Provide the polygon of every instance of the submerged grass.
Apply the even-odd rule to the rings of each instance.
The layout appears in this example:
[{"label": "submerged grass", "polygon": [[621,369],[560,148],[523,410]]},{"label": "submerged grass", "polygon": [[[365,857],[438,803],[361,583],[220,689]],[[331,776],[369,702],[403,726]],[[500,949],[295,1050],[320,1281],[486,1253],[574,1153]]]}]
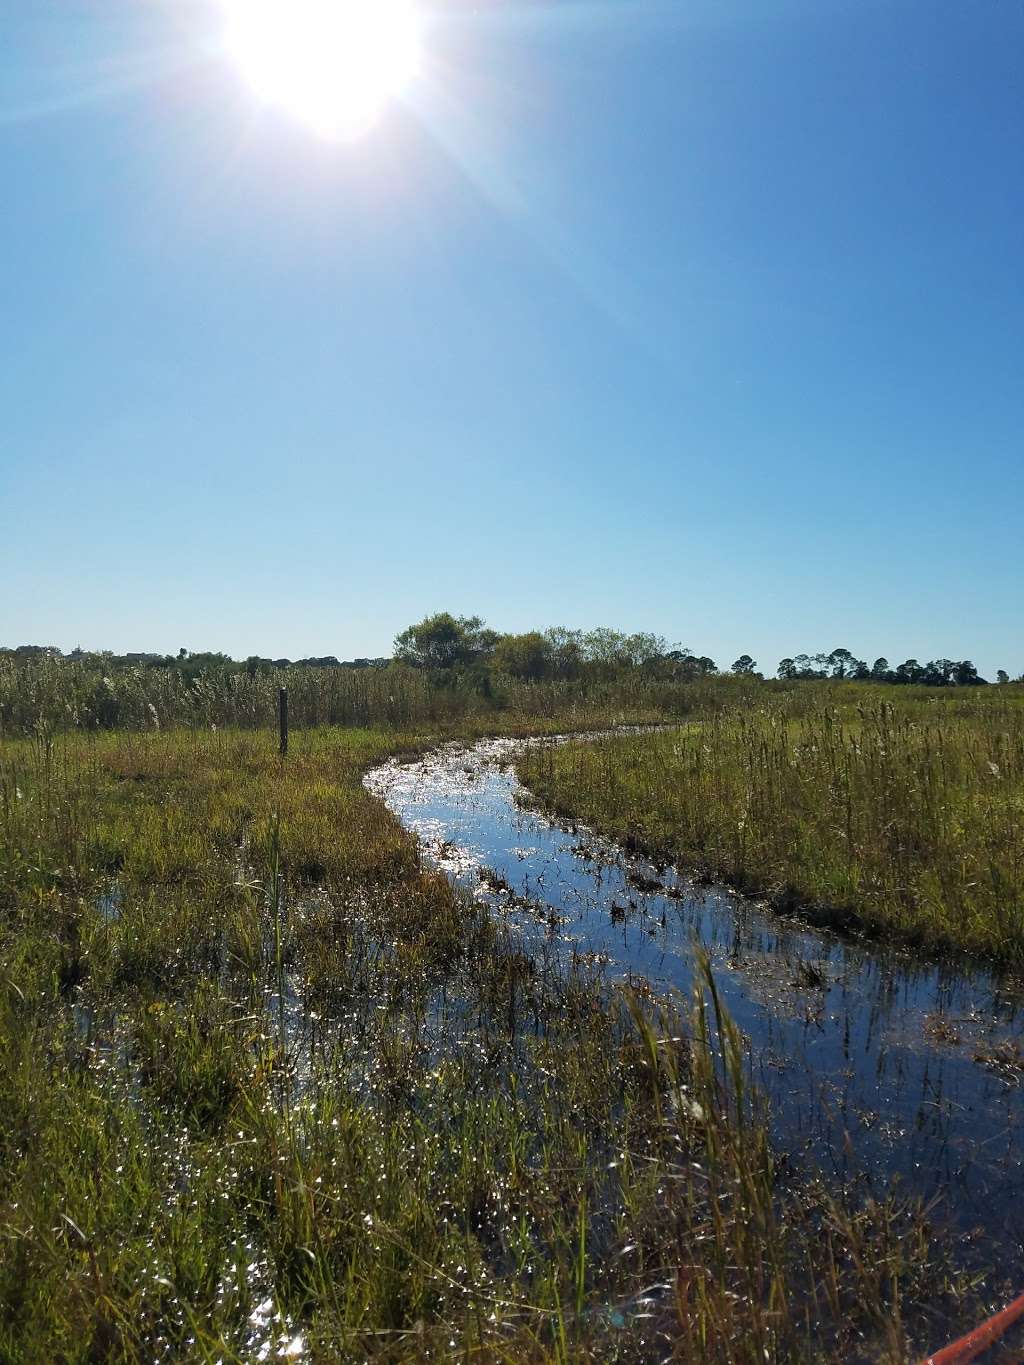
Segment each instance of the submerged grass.
[{"label": "submerged grass", "polygon": [[729,708],[681,731],[629,736],[528,752],[518,766],[524,782],[542,801],[656,856],[770,898],[781,906],[823,912],[826,919],[879,933],[984,954],[1018,964],[1024,956],[1024,692],[1013,687],[905,697],[896,689],[805,689],[752,706]]},{"label": "submerged grass", "polygon": [[[0,744],[0,1356],[4,1362],[339,1360],[593,1361],[907,1359],[971,1293],[921,1209],[891,1203],[864,1206],[779,1174],[757,1098],[746,1089],[739,1036],[720,1008],[709,970],[695,1004],[646,1002],[536,951],[422,865],[414,841],[360,783],[367,766],[432,743],[439,733],[326,729],[297,734],[283,764],[269,736],[236,731],[40,736]],[[538,728],[536,720],[505,719],[505,729]]]}]

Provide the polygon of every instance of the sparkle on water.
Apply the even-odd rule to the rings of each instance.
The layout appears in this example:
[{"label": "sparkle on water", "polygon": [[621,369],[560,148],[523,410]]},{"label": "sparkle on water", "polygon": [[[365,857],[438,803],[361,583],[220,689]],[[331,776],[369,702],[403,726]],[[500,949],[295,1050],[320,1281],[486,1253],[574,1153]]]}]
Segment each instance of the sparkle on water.
[{"label": "sparkle on water", "polygon": [[568,829],[519,804],[522,789],[510,765],[521,742],[497,740],[472,747],[449,746],[414,764],[389,764],[369,775],[366,782],[420,838],[429,856],[457,882],[498,908],[526,939],[600,966],[614,979],[645,980],[659,993],[693,988],[695,939],[709,949],[722,996],[748,1041],[750,1070],[770,1098],[774,1135],[780,1149],[842,1183],[858,1180],[877,1193],[896,1182],[904,1192],[938,1199],[941,1212],[962,1236],[979,1227],[979,1253],[1021,1255],[1020,1199],[1024,1191],[1024,1059],[1019,1046],[1024,996],[981,969],[961,969],[810,929],[719,887],[698,887],[672,868],[658,868],[581,828]]}]

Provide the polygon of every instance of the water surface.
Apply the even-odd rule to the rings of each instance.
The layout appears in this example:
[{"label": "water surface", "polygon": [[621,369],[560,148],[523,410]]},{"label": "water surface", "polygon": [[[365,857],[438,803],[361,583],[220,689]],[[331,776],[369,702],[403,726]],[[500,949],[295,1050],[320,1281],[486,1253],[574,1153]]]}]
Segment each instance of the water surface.
[{"label": "water surface", "polygon": [[776,1147],[840,1180],[860,1179],[880,1193],[894,1186],[937,1202],[936,1215],[1008,1266],[1024,1253],[1024,1089],[1024,1060],[1019,1049],[1024,992],[981,969],[966,970],[808,928],[722,887],[697,886],[679,870],[658,868],[581,826],[566,826],[520,804],[524,792],[510,764],[527,741],[487,740],[472,746],[448,745],[415,763],[389,763],[367,775],[367,783],[420,839],[427,856],[457,883],[494,906],[529,940],[552,942],[563,956],[601,963],[610,980],[646,980],[657,992],[692,990],[695,942],[708,948],[723,999],[748,1041],[752,1073],[769,1098]]}]

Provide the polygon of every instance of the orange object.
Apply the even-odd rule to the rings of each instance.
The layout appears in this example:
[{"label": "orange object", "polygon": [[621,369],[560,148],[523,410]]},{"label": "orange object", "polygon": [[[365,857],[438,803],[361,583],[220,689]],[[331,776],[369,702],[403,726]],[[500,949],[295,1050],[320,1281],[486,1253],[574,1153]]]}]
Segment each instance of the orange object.
[{"label": "orange object", "polygon": [[922,1365],[967,1365],[994,1343],[1016,1322],[1024,1316],[1024,1293],[1007,1306],[965,1336],[926,1358]]}]

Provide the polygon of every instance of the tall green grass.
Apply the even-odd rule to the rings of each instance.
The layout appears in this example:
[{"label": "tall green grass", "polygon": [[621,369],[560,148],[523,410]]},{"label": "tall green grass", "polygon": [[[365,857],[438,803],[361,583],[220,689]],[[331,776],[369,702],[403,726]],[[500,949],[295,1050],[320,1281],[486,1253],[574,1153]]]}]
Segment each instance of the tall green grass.
[{"label": "tall green grass", "polygon": [[745,1085],[739,1037],[718,1006],[709,974],[696,1002],[642,1001],[524,945],[503,922],[422,867],[414,842],[360,783],[366,766],[432,742],[427,734],[326,729],[296,734],[288,762],[279,760],[272,736],[233,731],[45,735],[0,745],[0,1360],[16,1365],[45,1361],[253,1361],[268,1343],[272,1360],[293,1347],[311,1360],[591,1361],[900,1359],[942,1333],[935,1315],[958,1310],[968,1292],[919,1210],[890,1204],[859,1206],[812,1184],[778,1180],[758,1098]]},{"label": "tall green grass", "polygon": [[679,716],[718,705],[726,698],[756,690],[757,684],[741,678],[709,679],[688,683],[659,680],[638,669],[624,670],[619,679],[527,682],[503,675],[435,673],[401,666],[379,669],[292,667],[266,672],[211,670],[192,680],[173,668],[141,667],[103,671],[93,663],[61,658],[21,659],[0,657],[0,737],[18,737],[46,731],[127,729],[141,731],[175,728],[269,728],[275,724],[279,687],[288,687],[291,722],[296,729],[326,726],[403,728],[470,723],[482,717],[507,714],[559,720],[569,730],[589,717],[648,719]]},{"label": "tall green grass", "polygon": [[1008,688],[940,695],[876,688],[858,698],[854,690],[806,687],[754,706],[728,708],[680,731],[614,738],[525,754],[519,767],[525,783],[543,800],[665,859],[765,896],[786,907],[799,906],[863,928],[1020,961],[1024,949],[1024,691]]}]

